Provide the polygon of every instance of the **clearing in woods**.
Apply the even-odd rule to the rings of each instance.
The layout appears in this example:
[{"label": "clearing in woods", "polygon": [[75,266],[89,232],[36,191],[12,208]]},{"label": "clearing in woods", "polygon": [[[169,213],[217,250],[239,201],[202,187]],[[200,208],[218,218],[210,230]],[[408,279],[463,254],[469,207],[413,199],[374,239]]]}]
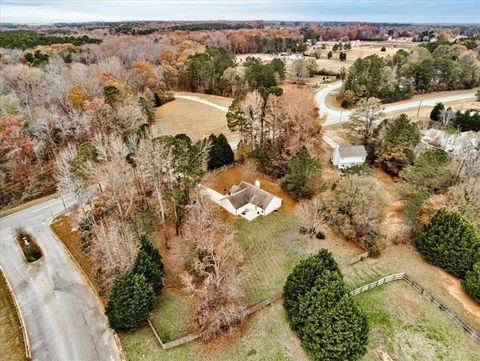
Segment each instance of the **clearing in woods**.
[{"label": "clearing in woods", "polygon": [[[223,133],[230,142],[236,139],[238,135],[229,131],[226,120],[226,112],[195,100],[178,98],[155,109],[156,120],[153,126],[153,130],[154,134],[165,134],[174,135],[183,133],[194,139],[200,139],[208,136],[213,133],[217,135]],[[180,95],[192,96],[227,108],[234,99],[195,93],[183,93]]]}]

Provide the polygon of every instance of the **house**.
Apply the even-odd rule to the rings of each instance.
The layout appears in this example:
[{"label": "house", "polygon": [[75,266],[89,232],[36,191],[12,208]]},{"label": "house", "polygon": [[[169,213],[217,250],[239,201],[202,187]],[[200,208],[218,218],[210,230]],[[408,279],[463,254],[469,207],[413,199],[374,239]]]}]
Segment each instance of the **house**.
[{"label": "house", "polygon": [[292,54],[288,57],[289,59],[290,60],[300,60],[304,59],[304,55],[299,53],[294,53],[296,54]]},{"label": "house", "polygon": [[356,165],[364,163],[367,155],[364,145],[359,146],[345,145],[336,145],[334,149],[331,161],[333,165],[340,169],[344,169]]},{"label": "house", "polygon": [[231,213],[238,216],[239,215],[249,220],[253,219],[260,215],[266,215],[280,208],[282,204],[282,199],[260,188],[260,181],[256,180],[255,185],[242,181],[238,186],[236,185],[232,186],[230,193],[216,202]]}]

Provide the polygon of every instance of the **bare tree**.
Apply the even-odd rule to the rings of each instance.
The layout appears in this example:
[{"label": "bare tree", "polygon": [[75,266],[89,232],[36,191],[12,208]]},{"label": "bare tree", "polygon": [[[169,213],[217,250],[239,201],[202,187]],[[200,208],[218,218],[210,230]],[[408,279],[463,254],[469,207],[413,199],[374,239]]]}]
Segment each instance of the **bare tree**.
[{"label": "bare tree", "polygon": [[353,111],[350,118],[352,123],[351,124],[351,130],[356,133],[362,137],[363,144],[367,144],[368,141],[372,135],[376,125],[375,122],[380,119],[383,115],[382,111],[381,102],[378,98],[370,97],[372,98],[363,98],[358,102],[356,107]]},{"label": "bare tree", "polygon": [[448,126],[450,122],[451,121],[455,119],[455,114],[453,110],[452,110],[450,106],[448,109],[442,109],[440,112],[440,120],[443,125],[444,126]]},{"label": "bare tree", "polygon": [[166,147],[163,143],[153,141],[148,139],[142,141],[139,146],[134,159],[136,160],[137,166],[142,177],[147,180],[153,185],[153,189],[159,205],[160,216],[163,224],[165,241],[168,248],[168,231],[167,224],[164,188],[169,171],[173,166],[173,157],[171,149]]},{"label": "bare tree", "polygon": [[246,128],[250,130],[251,144],[256,145],[261,144],[263,140],[262,133],[263,135],[263,113],[264,101],[262,97],[259,92],[255,90],[255,91],[248,93],[245,98],[242,102],[240,107],[245,117],[246,124]]},{"label": "bare tree", "polygon": [[296,213],[303,226],[307,232],[308,235],[313,236],[319,229],[325,225],[326,221],[324,213],[324,208],[323,204],[320,199],[316,198],[307,199],[300,201],[296,208]]},{"label": "bare tree", "polygon": [[190,291],[200,296],[201,300],[196,319],[198,329],[202,331],[202,336],[207,339],[212,338],[222,330],[231,328],[241,322],[245,315],[244,296],[240,286],[241,279],[239,269],[243,259],[242,253],[239,247],[234,241],[231,227],[215,211],[210,204],[206,204],[200,194],[195,201],[188,208],[188,218],[183,227],[183,236],[186,241],[193,246],[195,257],[193,266],[196,274],[200,276],[202,280],[200,284],[194,282],[193,277],[189,274],[183,276],[183,280]]},{"label": "bare tree", "polygon": [[131,267],[134,263],[138,250],[139,241],[129,225],[111,217],[101,221],[95,227],[93,241],[91,248],[91,253],[101,279],[102,285],[107,291],[110,289],[116,276]]}]

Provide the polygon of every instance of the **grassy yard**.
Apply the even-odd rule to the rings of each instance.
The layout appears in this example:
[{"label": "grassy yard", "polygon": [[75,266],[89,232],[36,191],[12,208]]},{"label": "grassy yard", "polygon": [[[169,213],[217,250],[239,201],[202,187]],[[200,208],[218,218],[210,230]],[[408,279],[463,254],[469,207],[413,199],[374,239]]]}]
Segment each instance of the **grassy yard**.
[{"label": "grassy yard", "polygon": [[[199,102],[186,99],[176,99],[156,109],[156,120],[152,130],[155,134],[168,134],[172,135],[184,133],[194,139],[198,139],[208,136],[212,133],[217,134],[223,133],[230,142],[237,138],[237,134],[230,132],[227,126],[226,113],[220,110]],[[205,99],[218,104],[218,99]]]},{"label": "grassy yard", "polygon": [[432,361],[436,360],[451,361],[472,361],[480,359],[480,346],[459,327],[446,317],[443,313],[404,282],[399,281],[375,289],[357,296],[355,298],[368,317],[370,328],[368,353],[363,360],[413,360]]},{"label": "grassy yard", "polygon": [[0,272],[0,356],[1,361],[21,361],[26,360],[24,342],[19,320],[16,311],[13,300],[7,286],[3,273]]}]

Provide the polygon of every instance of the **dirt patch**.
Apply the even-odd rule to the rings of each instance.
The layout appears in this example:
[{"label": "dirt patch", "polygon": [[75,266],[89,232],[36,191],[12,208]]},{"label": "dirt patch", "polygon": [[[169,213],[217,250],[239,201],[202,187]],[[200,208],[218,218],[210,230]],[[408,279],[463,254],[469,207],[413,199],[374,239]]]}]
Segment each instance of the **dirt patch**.
[{"label": "dirt patch", "polygon": [[459,301],[463,306],[466,309],[471,313],[475,315],[480,315],[480,305],[467,294],[461,284],[456,277],[449,274],[445,272],[440,273],[440,274],[448,292],[451,295]]}]

